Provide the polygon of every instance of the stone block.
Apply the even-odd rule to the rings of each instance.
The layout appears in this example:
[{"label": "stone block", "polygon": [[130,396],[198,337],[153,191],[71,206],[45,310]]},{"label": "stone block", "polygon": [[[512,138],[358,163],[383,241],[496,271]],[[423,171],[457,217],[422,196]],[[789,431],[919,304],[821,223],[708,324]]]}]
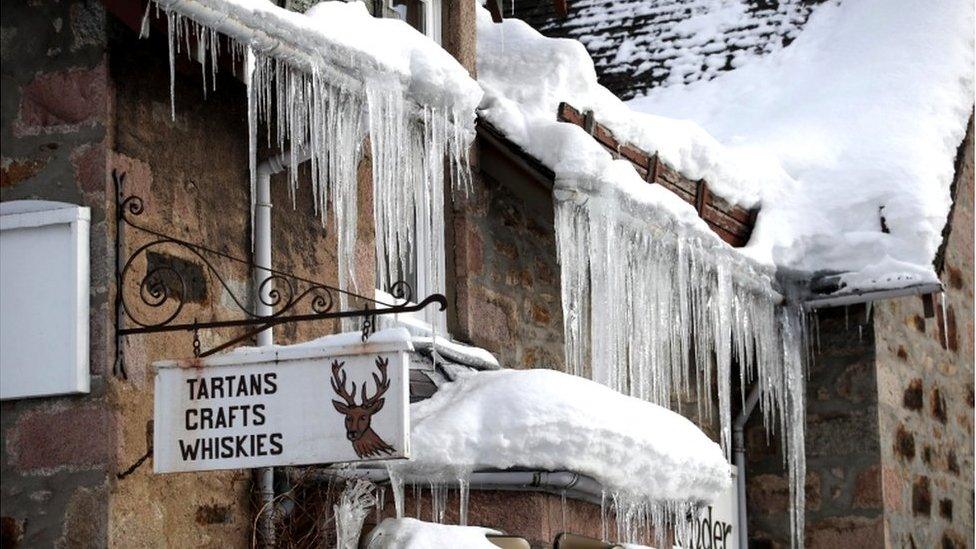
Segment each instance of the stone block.
[{"label": "stone block", "polygon": [[915,441],[914,434],[907,430],[904,425],[899,425],[899,426],[896,432],[894,448],[895,454],[908,461],[914,460],[915,455]]},{"label": "stone block", "polygon": [[47,473],[63,467],[85,469],[108,467],[114,452],[114,420],[108,409],[93,405],[55,410],[39,409],[25,412],[5,435],[7,449],[11,464],[18,470],[35,473]]},{"label": "stone block", "polygon": [[36,135],[43,133],[61,133],[73,131],[82,126],[93,125],[101,122],[106,113],[106,98],[107,70],[105,64],[103,62],[94,68],[82,69],[73,69],[37,74],[34,79],[22,88],[18,115],[13,125],[14,136]]},{"label": "stone block", "polygon": [[912,513],[916,516],[930,516],[931,512],[932,499],[929,478],[925,476],[919,476],[914,482],[912,486]]},{"label": "stone block", "polygon": [[833,517],[807,525],[806,531],[806,547],[813,549],[835,549],[845,547],[849,548],[854,547],[861,549],[880,548],[884,547],[884,532],[883,521],[881,517],[871,518],[856,516],[848,517]]},{"label": "stone block", "polygon": [[882,504],[882,484],[881,471],[879,466],[875,465],[858,473],[855,479],[853,498],[853,508],[866,509],[881,508]]},{"label": "stone block", "polygon": [[921,411],[923,404],[923,381],[919,378],[915,378],[910,382],[903,395],[903,406],[907,409],[914,411]]},{"label": "stone block", "polygon": [[9,187],[34,177],[47,165],[47,159],[14,159],[4,158],[0,164],[0,187]]},{"label": "stone block", "polygon": [[65,515],[63,536],[56,545],[57,547],[78,548],[93,548],[104,547],[107,543],[108,505],[107,492],[104,487],[89,488],[84,487],[76,489],[69,502]]},{"label": "stone block", "polygon": [[82,145],[71,152],[71,160],[74,170],[76,184],[86,193],[97,193],[104,192],[106,187],[106,166],[107,160],[104,146],[100,143]]}]

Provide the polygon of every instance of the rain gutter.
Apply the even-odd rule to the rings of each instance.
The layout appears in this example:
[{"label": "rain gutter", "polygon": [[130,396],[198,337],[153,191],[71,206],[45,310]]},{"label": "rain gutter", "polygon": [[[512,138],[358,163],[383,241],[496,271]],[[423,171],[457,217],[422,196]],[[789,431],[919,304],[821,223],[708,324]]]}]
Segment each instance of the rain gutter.
[{"label": "rain gutter", "polygon": [[[568,471],[523,470],[525,471],[479,471],[471,473],[469,477],[469,488],[477,490],[524,491],[550,493],[598,505],[602,504],[605,492],[603,486],[592,477]],[[361,478],[377,484],[389,484],[389,476],[386,469],[371,468],[336,471],[321,471],[313,474],[312,479],[325,481],[341,478]],[[292,482],[302,478],[309,479],[302,472],[293,469],[291,475]],[[428,484],[429,480],[418,480],[406,478],[404,484]],[[434,481],[434,485],[448,484]]]},{"label": "rain gutter", "polygon": [[852,305],[871,302],[884,299],[890,299],[908,296],[941,293],[943,289],[942,283],[922,283],[901,288],[869,291],[855,291],[842,295],[818,297],[805,300],[803,304],[804,310],[811,311],[822,308]]}]

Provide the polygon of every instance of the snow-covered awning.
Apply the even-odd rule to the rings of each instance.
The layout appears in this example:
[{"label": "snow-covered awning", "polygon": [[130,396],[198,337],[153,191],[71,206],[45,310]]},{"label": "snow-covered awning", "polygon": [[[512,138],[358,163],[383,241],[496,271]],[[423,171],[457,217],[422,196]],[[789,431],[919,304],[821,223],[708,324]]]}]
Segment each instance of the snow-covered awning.
[{"label": "snow-covered awning", "polygon": [[411,405],[411,460],[388,464],[393,475],[455,482],[475,470],[533,469],[553,471],[568,470],[588,475],[603,485],[609,496],[649,503],[686,502],[692,504],[712,501],[731,483],[731,471],[719,446],[689,420],[662,407],[620,393],[586,379],[551,370],[501,370],[465,374],[442,386],[431,398]]}]

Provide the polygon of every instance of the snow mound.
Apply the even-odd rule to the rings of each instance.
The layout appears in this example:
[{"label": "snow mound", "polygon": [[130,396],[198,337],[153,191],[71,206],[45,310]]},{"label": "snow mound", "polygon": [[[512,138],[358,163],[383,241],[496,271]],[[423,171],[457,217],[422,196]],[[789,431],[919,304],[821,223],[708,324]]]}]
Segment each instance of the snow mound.
[{"label": "snow mound", "polygon": [[[845,280],[851,288],[868,289],[903,286],[936,280],[931,266],[950,205],[949,187],[954,173],[954,159],[973,105],[973,3],[966,0],[931,2],[867,0],[827,4],[815,11],[792,45],[761,58],[752,58],[741,66],[714,79],[680,87],[659,88],[628,104],[639,111],[695,121],[721,142],[732,155],[763,153],[774,157],[789,177],[783,181],[757,180],[762,212],[750,246],[757,257],[803,271],[851,272]],[[883,232],[881,217],[891,233]]]},{"label": "snow mound", "polygon": [[[705,178],[715,187],[715,191],[731,202],[749,207],[759,200],[757,182],[782,179],[784,175],[774,160],[760,155],[734,155],[701,128],[692,122],[635,112],[598,83],[593,63],[584,47],[576,40],[547,38],[518,19],[507,19],[501,23],[493,23],[486,10],[480,10],[478,22],[478,80],[485,92],[479,112],[508,138],[554,171],[558,180],[602,179],[609,181],[641,182],[635,171],[632,177],[622,173],[632,169],[626,161],[614,161],[607,152],[580,128],[557,122],[556,115],[559,103],[565,101],[580,109],[593,109],[598,120],[612,129],[617,137],[650,151],[657,151],[664,160],[692,179]],[[669,208],[685,218],[692,208],[681,201],[659,198],[670,192],[645,183],[632,191],[651,199],[669,204]]]},{"label": "snow mound", "polygon": [[608,493],[655,501],[710,501],[730,483],[731,471],[720,448],[690,421],[659,406],[621,394],[593,381],[555,371],[545,370],[504,370],[467,374],[443,386],[430,399],[411,405],[411,460],[391,463],[390,467],[407,477],[445,475],[456,480],[459,471],[521,468],[574,471],[593,477],[608,489]]},{"label": "snow mound", "polygon": [[446,525],[426,522],[410,518],[393,519],[388,517],[374,529],[369,536],[366,548],[371,549],[440,549],[449,548],[498,549],[495,545],[487,540],[486,535],[499,533],[493,530],[479,527]]}]

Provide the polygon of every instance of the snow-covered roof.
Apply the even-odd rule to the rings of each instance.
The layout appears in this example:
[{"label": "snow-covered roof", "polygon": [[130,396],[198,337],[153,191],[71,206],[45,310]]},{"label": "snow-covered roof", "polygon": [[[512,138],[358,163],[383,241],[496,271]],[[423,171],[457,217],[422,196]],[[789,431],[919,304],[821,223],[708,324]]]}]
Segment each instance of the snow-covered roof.
[{"label": "snow-covered roof", "polygon": [[553,370],[501,370],[466,374],[442,386],[431,398],[411,405],[411,460],[389,463],[390,470],[402,476],[456,481],[470,471],[519,468],[574,471],[595,478],[611,494],[654,502],[678,501],[691,502],[711,501],[730,483],[731,471],[720,448],[689,420],[662,407],[617,392],[595,382]]},{"label": "snow-covered roof", "polygon": [[[948,210],[954,158],[972,108],[973,9],[965,0],[936,3],[847,2],[826,4],[813,11],[802,32],[781,34],[793,40],[786,48],[774,32],[736,56],[733,70],[690,77],[716,77],[684,85],[665,79],[646,84],[645,96],[623,104],[598,83],[592,60],[580,42],[545,38],[517,19],[494,25],[484,16],[479,22],[479,80],[486,92],[480,113],[527,152],[555,171],[557,181],[588,179],[596,185],[610,184],[656,203],[682,224],[696,226],[689,207],[663,196],[668,192],[644,185],[577,128],[561,128],[554,122],[560,100],[589,110],[620,139],[657,153],[686,177],[706,180],[711,190],[735,205],[762,208],[752,239],[742,252],[758,263],[807,274],[840,273],[845,290],[874,290],[935,282],[932,262]],[[751,4],[732,1],[716,12],[687,6],[680,27],[695,30],[695,35],[736,42],[734,28],[753,28],[753,38],[765,36],[748,21],[758,13]],[[573,4],[569,18],[592,19],[592,37],[640,12],[635,3],[589,5],[586,1]],[[771,15],[782,30],[806,19],[806,8],[794,7],[802,16]],[[683,42],[669,39],[666,45],[640,38],[625,49],[642,43],[647,55]],[[700,53],[720,50],[705,45]]]},{"label": "snow-covered roof", "polygon": [[710,0],[571,0],[567,17],[558,15],[551,0],[516,0],[513,7],[513,16],[527,22],[548,36],[575,39],[583,44],[593,59],[601,83],[622,98],[631,98],[659,85],[680,84],[713,77],[721,71],[733,68],[746,56],[767,53],[780,48],[794,39],[812,10],[825,0],[749,0],[725,2]]},{"label": "snow-covered roof", "polygon": [[973,107],[973,4],[966,0],[931,2],[864,0],[824,5],[814,12],[803,30],[789,46],[762,57],[745,59],[739,67],[706,82],[659,88],[628,104],[638,111],[694,121],[720,142],[731,155],[760,155],[781,171],[775,179],[753,178],[763,208],[750,246],[762,260],[807,272],[840,272],[847,291],[882,289],[936,281],[932,265],[950,205],[949,188],[954,175],[954,160]]}]

